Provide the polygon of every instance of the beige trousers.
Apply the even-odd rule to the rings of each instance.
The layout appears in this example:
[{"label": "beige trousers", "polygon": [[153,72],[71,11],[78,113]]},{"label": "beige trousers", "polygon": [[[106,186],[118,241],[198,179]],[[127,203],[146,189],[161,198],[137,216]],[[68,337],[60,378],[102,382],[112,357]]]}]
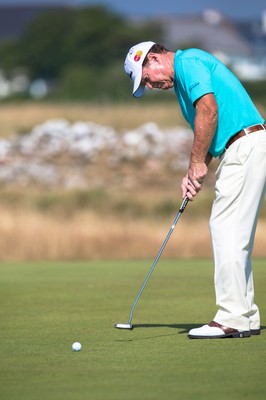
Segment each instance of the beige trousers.
[{"label": "beige trousers", "polygon": [[210,222],[210,227],[215,267],[215,274],[214,279],[215,283],[216,303],[219,308],[214,320],[222,325],[241,330],[258,329],[260,325],[259,309],[254,302],[254,290],[251,260],[256,228],[259,214],[266,191],[266,130],[261,130],[243,137],[234,142],[222,156],[216,172],[215,200],[213,204]]}]

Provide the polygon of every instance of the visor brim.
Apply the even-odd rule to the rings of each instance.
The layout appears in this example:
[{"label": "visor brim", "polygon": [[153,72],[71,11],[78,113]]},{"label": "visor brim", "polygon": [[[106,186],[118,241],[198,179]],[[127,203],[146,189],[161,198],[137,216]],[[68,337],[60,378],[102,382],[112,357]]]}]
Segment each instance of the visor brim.
[{"label": "visor brim", "polygon": [[141,97],[143,94],[146,86],[141,84],[142,76],[142,67],[141,69],[136,77],[134,81],[133,90],[133,96],[137,98],[137,97]]}]

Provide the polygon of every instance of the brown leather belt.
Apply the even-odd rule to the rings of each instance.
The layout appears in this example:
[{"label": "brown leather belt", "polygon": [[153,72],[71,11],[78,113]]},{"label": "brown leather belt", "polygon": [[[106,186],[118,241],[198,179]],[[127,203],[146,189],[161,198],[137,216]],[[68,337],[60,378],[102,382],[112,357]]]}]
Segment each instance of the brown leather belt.
[{"label": "brown leather belt", "polygon": [[246,128],[238,132],[229,139],[225,147],[227,150],[231,145],[233,143],[240,138],[244,136],[260,130],[266,130],[266,125],[265,123],[263,124],[259,124],[249,127]]}]

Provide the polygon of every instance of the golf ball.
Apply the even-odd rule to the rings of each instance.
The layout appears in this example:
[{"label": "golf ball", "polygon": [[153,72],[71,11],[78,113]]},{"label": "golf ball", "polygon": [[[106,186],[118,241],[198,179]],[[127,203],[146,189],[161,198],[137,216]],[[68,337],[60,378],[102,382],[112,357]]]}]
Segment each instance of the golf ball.
[{"label": "golf ball", "polygon": [[77,342],[74,342],[72,345],[72,350],[75,351],[80,351],[82,347],[81,343]]}]

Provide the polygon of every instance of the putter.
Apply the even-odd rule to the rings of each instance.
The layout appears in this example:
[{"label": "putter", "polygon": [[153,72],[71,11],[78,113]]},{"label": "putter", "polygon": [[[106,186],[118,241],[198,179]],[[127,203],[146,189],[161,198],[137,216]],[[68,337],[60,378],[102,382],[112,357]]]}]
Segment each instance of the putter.
[{"label": "putter", "polygon": [[185,209],[187,205],[189,200],[187,196],[186,196],[183,201],[171,227],[158,253],[147,275],[133,304],[130,313],[128,321],[126,324],[118,323],[115,326],[115,328],[120,329],[132,330],[133,328],[132,322],[133,314],[135,307],[138,302],[145,287],[158,261],[171,235],[181,215]]}]

